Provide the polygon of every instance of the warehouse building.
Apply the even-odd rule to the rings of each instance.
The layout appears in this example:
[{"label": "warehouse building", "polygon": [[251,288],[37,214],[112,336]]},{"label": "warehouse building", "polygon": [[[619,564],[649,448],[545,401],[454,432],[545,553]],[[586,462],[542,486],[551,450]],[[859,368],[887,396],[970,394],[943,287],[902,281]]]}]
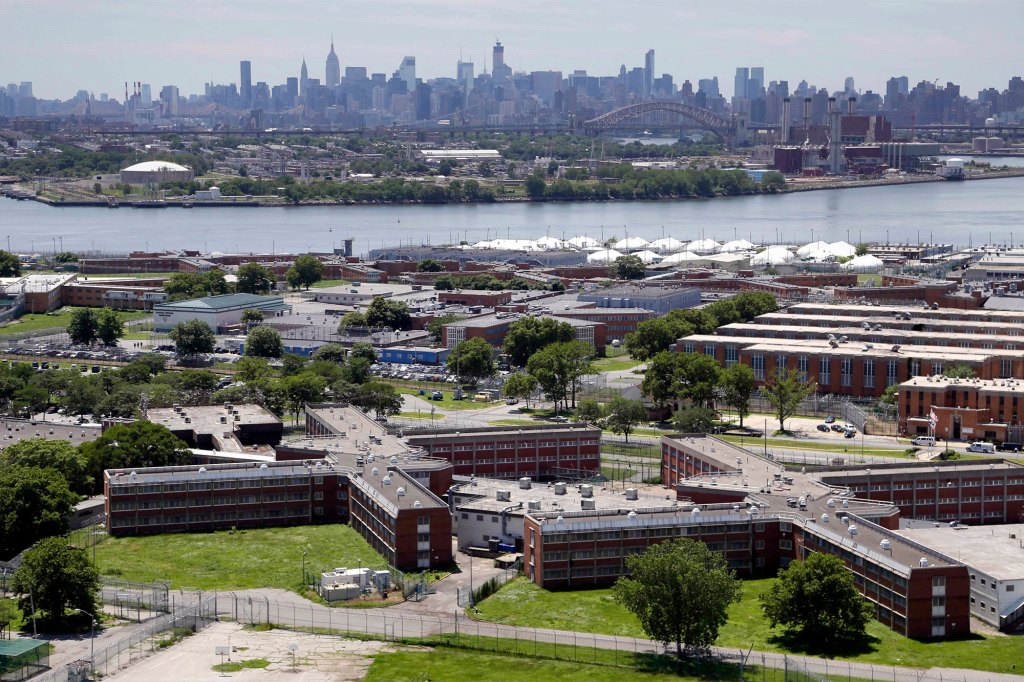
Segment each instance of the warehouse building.
[{"label": "warehouse building", "polygon": [[604,289],[581,293],[578,297],[580,301],[594,303],[597,307],[612,308],[641,308],[663,315],[673,310],[692,308],[700,305],[700,291],[696,288],[682,287],[629,285]]},{"label": "warehouse building", "polygon": [[216,333],[229,327],[240,324],[242,315],[245,310],[254,309],[262,311],[265,317],[273,317],[291,310],[289,305],[285,304],[283,298],[242,293],[212,296],[169,303],[161,303],[153,306],[154,318],[154,330],[158,332],[168,332],[181,322],[196,320],[202,321]]}]

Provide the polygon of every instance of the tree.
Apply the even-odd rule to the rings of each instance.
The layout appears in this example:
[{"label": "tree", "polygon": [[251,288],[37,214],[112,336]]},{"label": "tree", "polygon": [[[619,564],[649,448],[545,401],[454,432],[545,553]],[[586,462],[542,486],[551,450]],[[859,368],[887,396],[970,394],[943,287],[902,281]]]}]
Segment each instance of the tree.
[{"label": "tree", "polygon": [[579,341],[554,343],[533,354],[527,363],[527,372],[536,378],[541,389],[549,399],[555,403],[555,410],[558,411],[560,401],[567,409],[571,399],[571,406],[575,409],[575,399],[581,377],[594,372],[591,360],[593,349],[586,343]]},{"label": "tree", "polygon": [[98,620],[96,596],[100,588],[97,568],[91,563],[86,550],[74,546],[65,537],[48,537],[24,554],[23,561],[14,574],[12,587],[20,596],[19,607],[27,614],[33,606],[46,614],[48,621],[54,622],[62,620],[67,609],[78,609]]},{"label": "tree", "polygon": [[246,383],[250,383],[259,382],[270,378],[273,374],[273,370],[265,359],[258,357],[250,357],[242,357],[235,365],[235,378],[239,381]]},{"label": "tree", "polygon": [[19,259],[16,255],[4,250],[0,250],[0,277],[21,277],[21,264]]},{"label": "tree", "polygon": [[273,288],[276,278],[272,272],[267,268],[257,263],[246,263],[239,267],[236,274],[237,279],[236,286],[237,291],[242,293],[259,294],[268,292]]},{"label": "tree", "polygon": [[400,413],[403,403],[403,399],[393,386],[380,382],[368,382],[359,387],[356,398],[357,404],[367,410],[373,409],[378,419]]},{"label": "tree", "polygon": [[896,404],[898,399],[899,384],[892,384],[886,388],[880,398],[880,403],[891,406]]},{"label": "tree", "polygon": [[762,388],[762,393],[773,409],[775,416],[779,419],[780,431],[785,431],[784,420],[794,414],[798,408],[801,401],[814,391],[815,384],[801,380],[800,376],[796,371],[780,369]]},{"label": "tree", "polygon": [[641,401],[631,400],[618,396],[608,403],[606,411],[608,415],[607,420],[608,425],[615,434],[624,434],[626,443],[635,426],[647,420],[647,413],[646,409]]},{"label": "tree", "polygon": [[107,308],[103,308],[96,313],[94,318],[96,322],[96,337],[106,346],[114,346],[125,334],[125,326],[121,319],[114,310]]},{"label": "tree", "polygon": [[142,420],[131,423],[116,425],[108,429],[96,440],[84,443],[78,447],[87,461],[95,492],[102,492],[103,470],[115,468],[136,468],[185,465],[193,463],[193,455],[187,444],[162,425]]},{"label": "tree", "polygon": [[192,356],[197,354],[214,352],[215,344],[215,338],[213,332],[207,324],[199,320],[189,320],[177,324],[169,333],[170,339],[174,342],[177,353],[184,356]]},{"label": "tree", "polygon": [[342,377],[351,384],[358,385],[362,384],[369,380],[372,374],[371,368],[372,364],[365,356],[352,356],[345,364],[342,371]]},{"label": "tree", "polygon": [[525,400],[528,408],[530,399],[537,387],[537,382],[536,378],[525,372],[516,372],[507,376],[503,389],[506,397],[513,399],[520,399]]},{"label": "tree", "polygon": [[739,316],[738,321],[748,322],[761,315],[778,310],[778,304],[776,298],[770,294],[761,292],[742,292],[727,301],[732,303]]},{"label": "tree", "polygon": [[261,309],[251,308],[243,310],[240,320],[242,324],[246,325],[248,327],[262,323],[264,319],[264,315]]},{"label": "tree", "polygon": [[[647,360],[664,351],[680,337],[676,328],[667,318],[656,318],[640,322],[637,326],[635,331],[626,335],[625,342],[626,349],[633,358],[639,360]],[[693,332],[690,328],[684,336]]]},{"label": "tree", "polygon": [[760,594],[761,607],[772,626],[782,625],[788,630],[798,630],[816,641],[822,641],[829,645],[861,638],[865,635],[867,624],[872,619],[874,610],[870,603],[862,597],[854,585],[853,576],[839,557],[814,551],[803,561],[795,561],[780,571],[778,579],[767,592]]},{"label": "tree", "polygon": [[88,414],[94,412],[104,396],[104,390],[96,375],[75,377],[65,386],[63,404],[69,413],[79,415]]},{"label": "tree", "polygon": [[740,428],[742,427],[746,416],[750,413],[749,405],[752,394],[756,387],[756,380],[753,370],[749,367],[741,363],[737,363],[721,371],[721,385],[724,401],[738,412]]},{"label": "tree", "polygon": [[553,343],[571,341],[575,338],[574,328],[568,322],[560,322],[550,318],[523,317],[510,325],[503,344],[503,351],[510,356],[513,365],[524,367],[532,355],[539,350]]},{"label": "tree", "polygon": [[411,318],[407,304],[401,301],[392,301],[382,297],[374,299],[367,309],[365,317],[366,325],[372,327],[389,327],[395,330],[408,330],[411,325]]},{"label": "tree", "polygon": [[354,327],[363,327],[367,326],[366,315],[360,312],[354,311],[344,314],[339,323],[338,330],[338,334],[342,336],[346,335],[349,328]]},{"label": "tree", "polygon": [[371,364],[377,362],[377,356],[376,351],[370,342],[358,342],[351,347],[349,354],[350,359],[355,358],[363,358],[370,362]]},{"label": "tree", "polygon": [[713,403],[715,392],[720,382],[721,370],[717,362],[713,357],[701,354],[691,353],[680,353],[679,370],[677,374],[677,394],[679,398],[690,400],[695,406],[710,407]]},{"label": "tree", "polygon": [[329,343],[316,349],[311,355],[311,359],[315,361],[331,362],[338,364],[344,364],[348,353],[342,345],[337,343]]},{"label": "tree", "polygon": [[945,368],[943,372],[943,376],[951,378],[959,378],[963,379],[976,377],[976,372],[971,366],[963,364],[954,364]]},{"label": "tree", "polygon": [[647,370],[641,383],[641,393],[653,401],[657,408],[664,410],[678,398],[678,375],[683,355],[671,351],[663,350],[655,355],[648,361]]},{"label": "tree", "polygon": [[78,308],[73,311],[67,330],[71,343],[77,345],[91,345],[97,337],[97,319],[92,309],[86,308]]},{"label": "tree", "polygon": [[638,618],[645,633],[652,638],[666,645],[675,642],[678,657],[683,657],[684,648],[705,652],[716,640],[719,628],[726,623],[728,606],[740,599],[741,588],[723,555],[712,551],[703,543],[687,539],[677,539],[650,546],[643,554],[629,556],[626,561],[630,576],[618,579],[613,589],[614,597]]},{"label": "tree", "polygon": [[672,417],[672,421],[674,428],[683,433],[708,433],[712,429],[714,424],[715,414],[712,410],[702,407],[696,406],[690,406],[677,411]]},{"label": "tree", "polygon": [[417,265],[417,272],[440,272],[444,270],[444,268],[439,262],[431,258],[420,261]]},{"label": "tree", "polygon": [[525,189],[529,198],[534,199],[539,199],[544,197],[546,188],[546,184],[542,174],[535,173],[529,176],[525,181]]},{"label": "tree", "polygon": [[612,266],[613,276],[619,279],[634,280],[642,279],[645,274],[645,266],[642,260],[636,255],[624,255],[615,259]]},{"label": "tree", "polygon": [[64,478],[73,492],[80,495],[88,495],[93,488],[87,467],[87,461],[76,448],[66,441],[47,440],[40,437],[16,442],[9,445],[0,452],[0,465],[5,467],[16,466],[40,469],[49,468],[58,471]]},{"label": "tree", "polygon": [[281,372],[283,376],[293,376],[306,370],[307,358],[294,353],[284,353],[282,357],[282,363]]},{"label": "tree", "polygon": [[307,404],[322,401],[326,392],[327,382],[324,378],[310,372],[303,372],[281,379],[279,384],[284,394],[286,402],[294,416],[297,423],[299,414]]},{"label": "tree", "polygon": [[260,324],[250,331],[246,338],[245,351],[245,356],[279,358],[283,352],[283,346],[280,333],[272,327]]},{"label": "tree", "polygon": [[304,287],[308,290],[310,286],[321,280],[323,275],[324,267],[323,263],[317,258],[311,255],[303,255],[296,258],[292,266],[286,271],[286,276],[289,286],[296,288]]},{"label": "tree", "polygon": [[493,358],[493,350],[490,344],[482,338],[474,337],[461,342],[452,349],[447,360],[447,367],[449,371],[456,372],[459,377],[474,381],[494,375],[496,370]]},{"label": "tree", "polygon": [[869,250],[869,245],[865,243],[858,243],[855,248],[855,256],[863,256],[868,254]]},{"label": "tree", "polygon": [[19,466],[0,467],[0,558],[9,559],[41,538],[61,534],[67,531],[66,518],[72,511],[81,497],[71,491],[65,478],[56,469]]}]

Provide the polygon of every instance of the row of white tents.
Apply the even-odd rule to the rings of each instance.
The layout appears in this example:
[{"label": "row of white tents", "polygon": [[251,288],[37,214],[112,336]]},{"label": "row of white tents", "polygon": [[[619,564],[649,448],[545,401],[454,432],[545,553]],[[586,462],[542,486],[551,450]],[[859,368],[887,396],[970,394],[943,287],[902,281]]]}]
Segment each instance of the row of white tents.
[{"label": "row of white tents", "polygon": [[607,247],[600,241],[591,237],[580,235],[563,241],[553,237],[545,236],[535,240],[521,239],[504,239],[498,238],[476,242],[469,248],[510,250],[527,252],[534,251],[572,249],[597,252],[612,248],[620,254],[646,252],[665,254],[687,251],[698,253],[732,253],[752,250],[757,246],[744,238],[722,243],[709,239],[700,239],[687,243],[671,237],[664,237],[651,241],[634,236],[615,241],[611,247]]},{"label": "row of white tents", "polygon": [[796,249],[780,245],[770,246],[751,257],[751,266],[773,266],[793,262],[797,260],[819,262],[834,262],[841,259],[849,259],[839,265],[840,269],[857,272],[876,272],[882,268],[885,262],[870,254],[856,256],[857,248],[844,241],[831,243],[819,241],[806,244]]}]

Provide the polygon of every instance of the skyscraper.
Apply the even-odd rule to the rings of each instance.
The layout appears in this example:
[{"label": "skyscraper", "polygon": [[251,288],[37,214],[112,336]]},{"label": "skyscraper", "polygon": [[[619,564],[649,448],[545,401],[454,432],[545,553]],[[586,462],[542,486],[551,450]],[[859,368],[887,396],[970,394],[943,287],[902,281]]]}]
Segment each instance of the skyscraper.
[{"label": "skyscraper", "polygon": [[748,67],[737,67],[734,82],[734,99],[746,99],[748,95],[747,94],[748,83],[750,76]]},{"label": "skyscraper", "polygon": [[649,49],[645,55],[643,94],[643,98],[651,98],[653,91],[653,84],[655,76],[655,49]]},{"label": "skyscraper", "polygon": [[308,69],[304,57],[303,58],[300,73],[299,88],[298,97],[304,97],[307,93],[309,76],[308,78]]},{"label": "skyscraper", "polygon": [[332,88],[340,84],[341,75],[339,59],[335,52],[332,35],[330,51],[326,59],[325,80],[326,86]]},{"label": "skyscraper", "polygon": [[505,62],[504,57],[504,48],[500,41],[496,41],[492,51],[492,81],[495,87],[501,87],[507,90],[506,85],[509,85],[513,75],[512,70]]},{"label": "skyscraper", "polygon": [[468,98],[474,87],[474,66],[473,62],[465,62],[460,59],[457,64],[457,82],[462,90],[464,105],[468,100]]},{"label": "skyscraper", "polygon": [[848,94],[856,94],[854,77],[850,76],[845,78],[844,85],[844,92]]},{"label": "skyscraper", "polygon": [[413,92],[416,88],[416,60],[414,56],[405,56],[394,76],[405,82],[407,92]]},{"label": "skyscraper", "polygon": [[750,70],[750,82],[748,86],[746,95],[748,99],[754,99],[760,96],[761,92],[765,85],[765,78],[764,67],[752,67]]},{"label": "skyscraper", "polygon": [[240,95],[243,107],[251,107],[252,101],[251,62],[247,60],[240,61]]}]

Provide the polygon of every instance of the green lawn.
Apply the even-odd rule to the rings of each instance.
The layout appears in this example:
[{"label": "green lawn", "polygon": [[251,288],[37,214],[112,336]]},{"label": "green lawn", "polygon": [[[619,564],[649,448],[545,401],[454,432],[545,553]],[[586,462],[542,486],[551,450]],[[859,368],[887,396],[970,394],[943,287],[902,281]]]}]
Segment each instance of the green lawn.
[{"label": "green lawn", "polygon": [[[933,667],[971,668],[993,672],[1012,673],[1015,665],[1021,662],[1024,643],[1020,638],[1000,635],[990,636],[976,635],[964,640],[924,642],[900,636],[881,623],[872,620],[868,628],[868,642],[863,646],[845,651],[820,651],[782,637],[780,632],[770,628],[760,609],[758,595],[770,587],[774,579],[743,581],[742,600],[730,607],[728,622],[720,631],[716,644],[724,647],[795,653],[809,655],[826,655],[863,662],[928,668]],[[505,585],[497,593],[478,604],[480,619],[514,625],[547,628],[584,630],[595,633],[628,636],[644,636],[635,617],[613,600],[611,589],[553,592],[541,589],[524,579],[517,579]]]},{"label": "green lawn", "polygon": [[631,477],[637,473],[635,470],[621,466],[613,465],[603,465],[601,468],[601,474],[613,481],[620,481]]},{"label": "green lawn", "polygon": [[529,657],[530,644],[523,642],[519,649],[528,655],[513,655],[439,647],[428,650],[404,651],[377,654],[365,678],[365,682],[422,681],[437,682],[462,682],[471,678],[474,682],[532,682],[539,680],[558,682],[621,682],[624,678],[646,682],[658,682],[662,681],[691,682],[701,678],[665,673],[638,672],[637,668],[643,665],[642,658],[620,654],[623,664],[596,664]]},{"label": "green lawn", "polygon": [[[73,308],[66,307],[50,313],[40,314],[32,313],[26,314],[15,320],[0,327],[0,335],[21,333],[46,329],[58,329],[62,330],[67,327],[71,320]],[[142,318],[152,314],[144,311],[123,311],[118,313],[121,320],[125,321]]]},{"label": "green lawn", "polygon": [[256,529],[207,533],[171,534],[135,537],[108,538],[96,546],[96,557],[100,574],[141,581],[170,580],[172,588],[191,587],[206,590],[221,590],[275,587],[297,591],[301,589],[303,552],[307,552],[306,569],[315,572],[341,566],[365,566],[384,568],[386,563],[355,530],[346,525],[326,525]]},{"label": "green lawn", "polygon": [[224,673],[231,672],[239,672],[246,669],[260,669],[267,668],[271,663],[265,659],[246,659],[241,661],[226,662],[212,666],[212,669],[216,672],[220,672]]},{"label": "green lawn", "polygon": [[620,356],[618,357],[610,357],[600,358],[594,361],[594,365],[598,372],[606,372],[619,371],[631,369],[643,363],[643,361],[634,359],[628,356]]},{"label": "green lawn", "polygon": [[533,425],[544,424],[545,422],[541,420],[509,418],[507,419],[501,419],[491,420],[487,422],[490,425],[503,425],[516,426]]},{"label": "green lawn", "polygon": [[445,419],[446,415],[438,413],[434,413],[433,417],[429,411],[422,412],[408,411],[402,411],[395,416],[406,419],[435,420]]},{"label": "green lawn", "polygon": [[311,289],[319,289],[333,287],[340,286],[350,283],[346,280],[338,279],[331,280],[329,279],[325,279],[317,282],[312,285]]}]

